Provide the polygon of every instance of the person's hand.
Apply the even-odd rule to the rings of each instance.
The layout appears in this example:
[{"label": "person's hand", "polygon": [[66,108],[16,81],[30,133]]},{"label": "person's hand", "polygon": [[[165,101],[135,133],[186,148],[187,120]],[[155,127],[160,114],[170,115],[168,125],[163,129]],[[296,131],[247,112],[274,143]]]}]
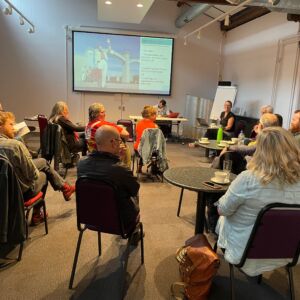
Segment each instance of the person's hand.
[{"label": "person's hand", "polygon": [[195,148],[195,143],[189,143],[188,146],[190,148]]},{"label": "person's hand", "polygon": [[228,147],[224,147],[220,154],[220,156],[221,156],[227,152],[228,151]]}]

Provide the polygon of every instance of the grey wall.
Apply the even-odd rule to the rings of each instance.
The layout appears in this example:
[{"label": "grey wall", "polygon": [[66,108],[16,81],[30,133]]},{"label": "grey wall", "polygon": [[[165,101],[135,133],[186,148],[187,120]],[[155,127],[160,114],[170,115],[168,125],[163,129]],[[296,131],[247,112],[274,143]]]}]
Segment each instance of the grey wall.
[{"label": "grey wall", "polygon": [[196,36],[189,39],[187,47],[183,45],[183,35],[198,27],[205,22],[209,21],[208,17],[202,16],[179,31],[174,26],[175,19],[179,12],[175,2],[162,0],[156,1],[151,10],[140,25],[100,23],[97,19],[97,0],[91,0],[53,0],[49,1],[31,0],[24,1],[16,0],[12,2],[36,25],[36,33],[29,35],[24,27],[18,26],[18,18],[14,15],[8,17],[0,13],[0,36],[1,40],[0,53],[0,100],[6,109],[15,112],[18,120],[40,113],[49,114],[54,103],[58,100],[65,99],[69,105],[73,121],[87,122],[87,109],[90,103],[97,101],[104,103],[109,120],[117,120],[120,116],[119,108],[122,99],[125,106],[123,117],[133,114],[139,114],[145,104],[157,104],[159,98],[152,96],[91,93],[76,93],[72,92],[70,71],[67,67],[71,59],[68,50],[71,42],[66,39],[65,26],[93,26],[98,27],[130,29],[142,32],[150,31],[161,33],[171,33],[176,35],[174,51],[172,90],[172,96],[166,98],[172,110],[183,112],[185,105],[185,95],[189,94],[213,99],[217,84],[219,68],[218,64],[221,35],[218,25],[216,24],[206,29],[201,40],[197,40]]}]

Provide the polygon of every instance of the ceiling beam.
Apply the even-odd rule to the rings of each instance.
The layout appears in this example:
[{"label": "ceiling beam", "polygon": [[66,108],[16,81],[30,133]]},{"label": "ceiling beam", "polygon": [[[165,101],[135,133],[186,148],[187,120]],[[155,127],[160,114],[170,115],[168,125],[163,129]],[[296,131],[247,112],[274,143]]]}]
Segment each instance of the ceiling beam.
[{"label": "ceiling beam", "polygon": [[[188,4],[188,2],[203,3],[213,5],[233,5],[231,4],[225,0],[189,0],[187,1],[178,1],[177,6],[179,7],[183,5],[184,4]],[[176,1],[178,0],[174,0]]]},{"label": "ceiling beam", "polygon": [[257,18],[267,14],[270,13],[270,10],[264,7],[248,7],[243,10],[235,14],[230,17],[230,22],[229,26],[225,26],[223,20],[220,24],[220,27],[222,31],[229,31],[235,28],[253,20]]}]

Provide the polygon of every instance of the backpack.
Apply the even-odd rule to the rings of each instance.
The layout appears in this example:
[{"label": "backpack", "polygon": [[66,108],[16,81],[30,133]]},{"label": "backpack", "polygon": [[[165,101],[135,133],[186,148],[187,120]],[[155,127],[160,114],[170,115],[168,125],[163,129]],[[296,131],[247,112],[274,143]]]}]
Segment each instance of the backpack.
[{"label": "backpack", "polygon": [[196,300],[206,300],[210,290],[213,278],[217,272],[220,264],[220,261],[217,254],[215,253],[207,240],[206,236],[202,234],[198,234],[186,241],[184,246],[177,250],[176,258],[179,263],[179,270],[181,278],[184,283],[185,291],[185,295],[187,299]]}]

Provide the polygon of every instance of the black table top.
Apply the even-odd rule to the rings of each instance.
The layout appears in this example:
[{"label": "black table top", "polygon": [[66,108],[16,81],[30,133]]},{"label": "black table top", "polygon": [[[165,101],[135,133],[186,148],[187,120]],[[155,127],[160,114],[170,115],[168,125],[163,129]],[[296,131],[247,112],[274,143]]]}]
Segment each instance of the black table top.
[{"label": "black table top", "polygon": [[[211,168],[199,167],[175,167],[177,168],[172,168],[165,171],[163,175],[166,180],[167,181],[172,184],[179,187],[198,192],[220,193],[224,193],[228,188],[229,184],[223,185],[221,189],[214,189],[209,187],[202,184],[205,181],[210,181],[211,178],[214,177],[214,172],[221,170]],[[231,174],[230,178],[231,182],[237,175]]]}]

